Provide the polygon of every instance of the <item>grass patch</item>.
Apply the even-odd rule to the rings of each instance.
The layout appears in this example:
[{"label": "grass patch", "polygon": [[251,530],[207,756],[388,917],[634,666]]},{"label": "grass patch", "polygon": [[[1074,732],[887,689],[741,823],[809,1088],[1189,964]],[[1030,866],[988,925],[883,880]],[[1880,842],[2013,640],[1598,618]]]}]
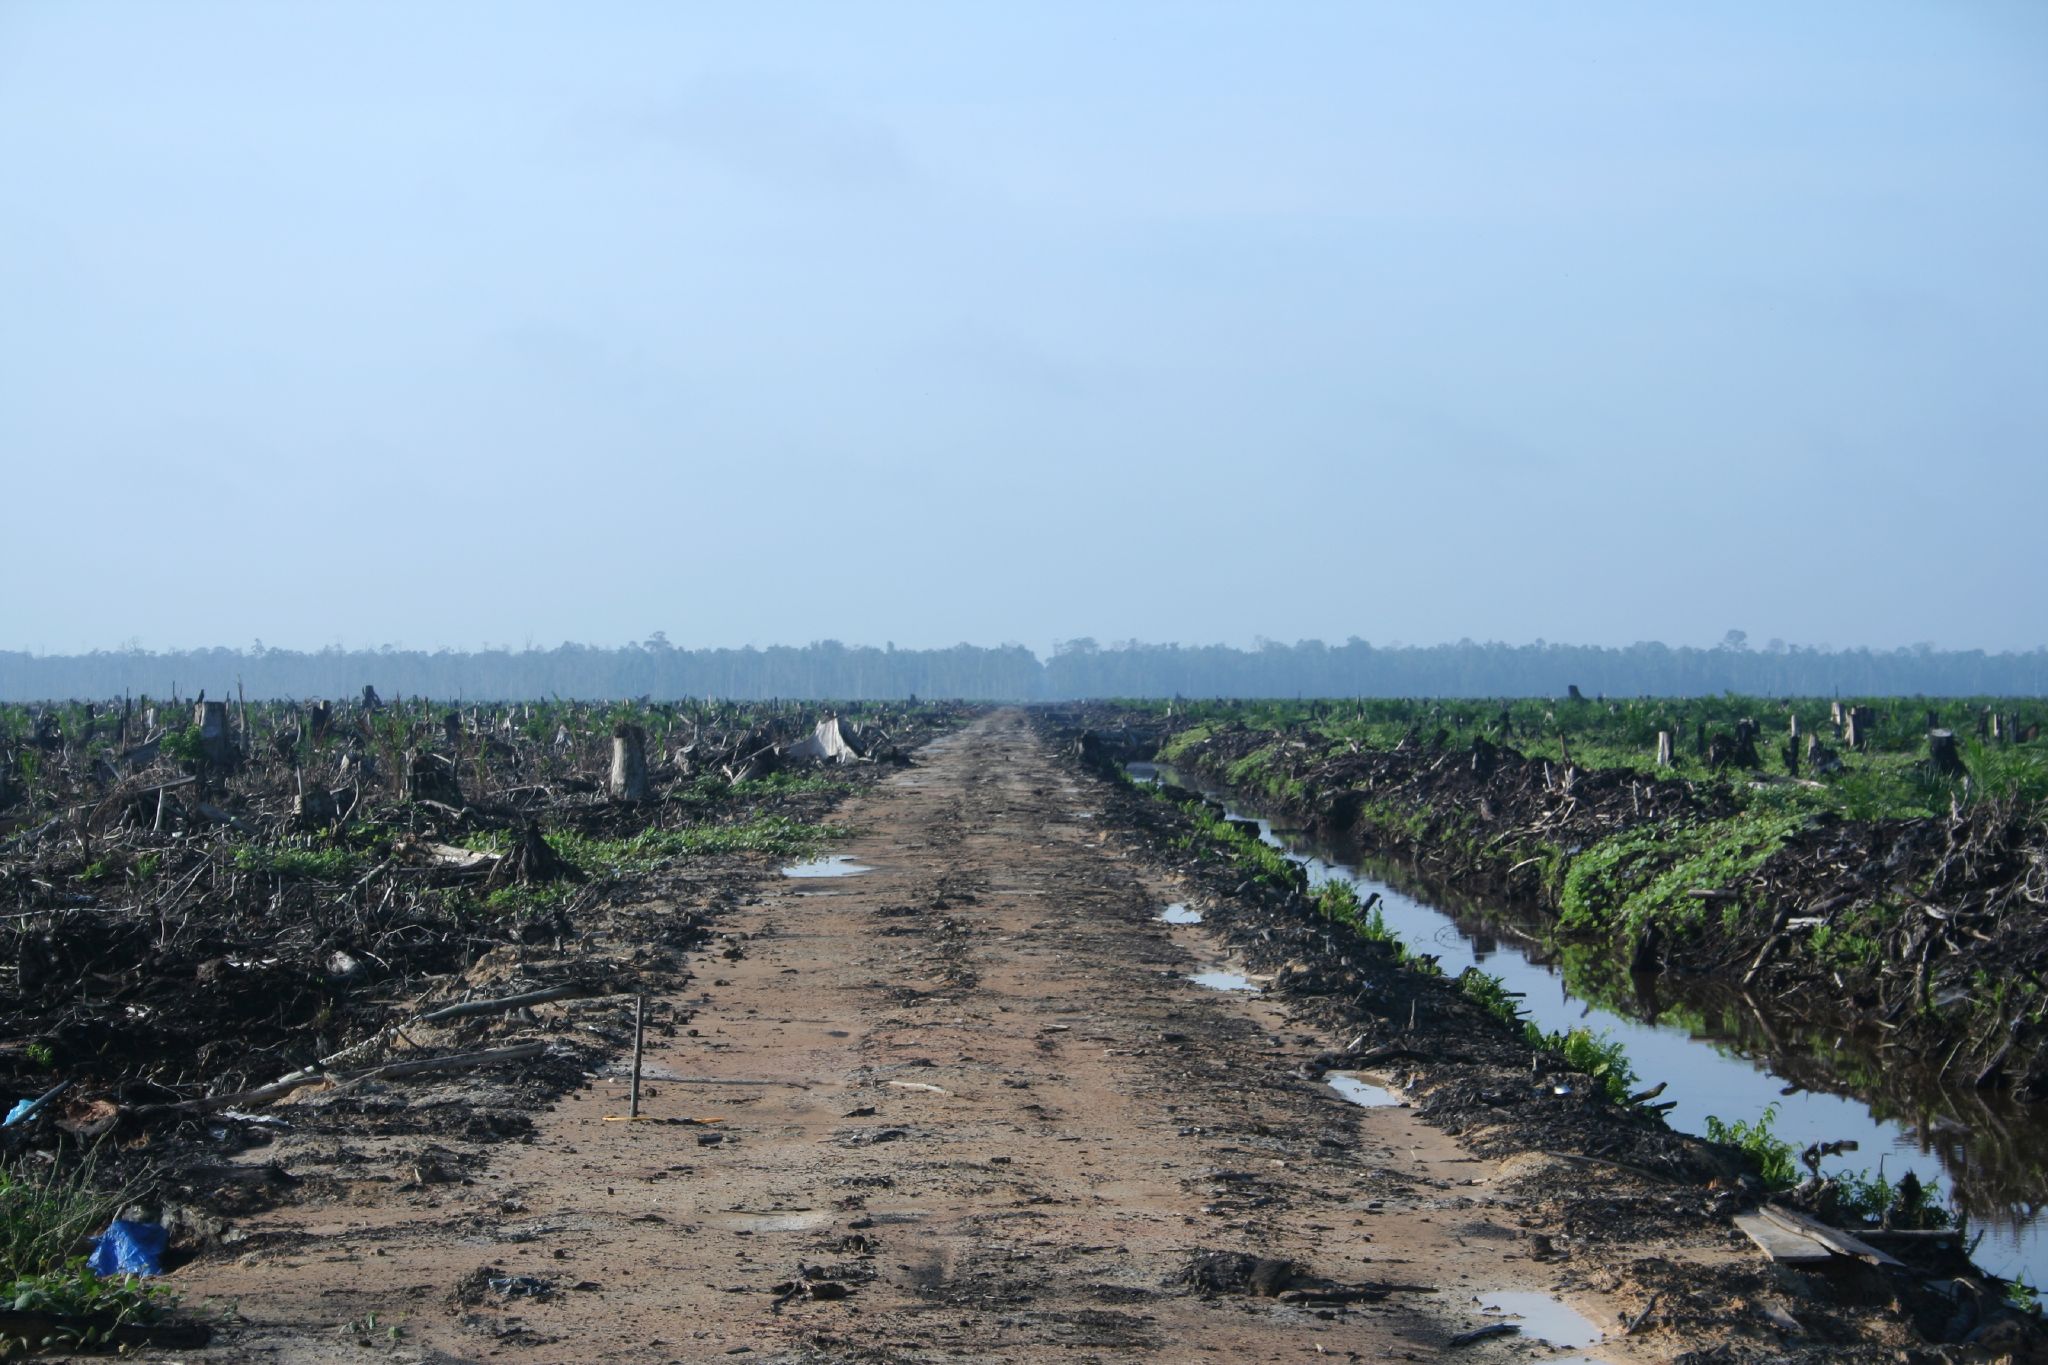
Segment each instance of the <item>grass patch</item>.
[{"label": "grass patch", "polygon": [[54,1347],[90,1346],[111,1340],[114,1328],[154,1320],[170,1305],[170,1291],[122,1277],[103,1280],[86,1269],[82,1252],[87,1239],[105,1228],[129,1197],[129,1190],[104,1191],[94,1188],[91,1157],[68,1165],[23,1160],[0,1165],[0,1302],[15,1311],[98,1319],[94,1326],[79,1325],[33,1338],[0,1332],[0,1355]]},{"label": "grass patch", "polygon": [[296,879],[338,882],[349,880],[361,871],[361,862],[352,850],[342,847],[271,846],[245,844],[236,848],[232,862],[237,870],[259,875]]},{"label": "grass patch", "polygon": [[589,875],[623,875],[650,872],[678,860],[719,854],[750,853],[789,858],[812,857],[828,839],[845,836],[838,827],[814,825],[783,816],[766,816],[730,824],[695,826],[674,830],[647,830],[625,839],[601,840],[565,830],[544,835],[553,850]]}]

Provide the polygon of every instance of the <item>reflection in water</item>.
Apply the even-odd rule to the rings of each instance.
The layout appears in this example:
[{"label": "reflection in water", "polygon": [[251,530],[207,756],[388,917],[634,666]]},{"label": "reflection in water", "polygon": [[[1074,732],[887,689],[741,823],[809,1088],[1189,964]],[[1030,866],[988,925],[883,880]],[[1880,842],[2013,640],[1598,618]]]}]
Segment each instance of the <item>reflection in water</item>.
[{"label": "reflection in water", "polygon": [[855,876],[871,871],[869,867],[857,863],[848,855],[834,854],[780,868],[781,875],[792,878],[825,878]]},{"label": "reflection in water", "polygon": [[[2048,1204],[2048,1126],[2031,1122],[2025,1108],[1995,1093],[1948,1090],[1888,1059],[1869,1041],[1816,1027],[1719,982],[1634,976],[1602,944],[1549,941],[1541,922],[1518,922],[1485,904],[1421,882],[1414,873],[1258,820],[1261,837],[1303,866],[1312,887],[1337,877],[1355,885],[1361,900],[1377,892],[1384,922],[1412,949],[1434,956],[1449,977],[1478,964],[1519,995],[1523,1013],[1547,1033],[1586,1026],[1619,1039],[1645,1085],[1668,1080],[1672,1127],[1702,1134],[1707,1116],[1751,1120],[1775,1105],[1775,1131],[1797,1148],[1848,1139],[1856,1150],[1821,1162],[1824,1171],[1881,1171],[1893,1181],[1910,1168],[1929,1184],[1941,1184],[1983,1237],[1974,1256],[1983,1269],[2038,1285],[2048,1282],[2048,1230],[2037,1216]],[[1228,795],[1170,766],[1133,764],[1133,776],[1156,777],[1226,801],[1233,815],[1243,814]]]},{"label": "reflection in water", "polygon": [[1214,970],[1192,974],[1188,979],[1199,985],[1221,991],[1257,994],[1260,988],[1242,974],[1219,970]]},{"label": "reflection in water", "polygon": [[1367,1082],[1354,1075],[1338,1072],[1325,1074],[1325,1082],[1348,1102],[1364,1107],[1400,1107],[1406,1103],[1399,1096],[1387,1088]]},{"label": "reflection in water", "polygon": [[1560,1347],[1577,1347],[1593,1345],[1602,1339],[1603,1333],[1594,1323],[1552,1295],[1526,1291],[1498,1291],[1479,1295],[1479,1303],[1488,1316],[1513,1318],[1525,1336],[1548,1345]]}]

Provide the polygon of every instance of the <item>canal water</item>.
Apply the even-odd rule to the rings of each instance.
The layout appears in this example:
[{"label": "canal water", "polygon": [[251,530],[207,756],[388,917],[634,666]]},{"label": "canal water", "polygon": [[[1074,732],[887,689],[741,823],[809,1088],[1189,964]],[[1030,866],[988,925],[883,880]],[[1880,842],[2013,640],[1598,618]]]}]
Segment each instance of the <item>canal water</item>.
[{"label": "canal water", "polygon": [[1350,883],[1362,901],[1376,893],[1385,923],[1414,951],[1434,956],[1449,977],[1474,966],[1504,981],[1526,1017],[1548,1032],[1586,1027],[1620,1041],[1643,1086],[1668,1082],[1660,1101],[1676,1102],[1666,1119],[1677,1130],[1703,1135],[1708,1115],[1750,1122],[1774,1105],[1773,1130],[1800,1152],[1813,1143],[1856,1142],[1856,1149],[1821,1161],[1821,1171],[1881,1171],[1894,1182],[1909,1169],[1965,1213],[1980,1267],[2038,1287],[2048,1283],[2048,1184],[2048,1125],[2033,1124],[2024,1106],[1938,1093],[1925,1096],[1912,1113],[1887,1113],[1866,1100],[1834,1092],[1848,1039],[1804,1034],[1795,1024],[1763,1018],[1747,1002],[1735,1008],[1725,999],[1644,996],[1624,1011],[1574,995],[1537,929],[1468,907],[1455,914],[1398,887],[1399,869],[1369,865],[1356,851],[1332,847],[1299,830],[1279,829],[1231,794],[1162,764],[1133,763],[1127,768],[1138,781],[1165,780],[1224,803],[1231,817],[1256,821],[1262,839],[1302,865],[1312,888],[1335,878]]}]

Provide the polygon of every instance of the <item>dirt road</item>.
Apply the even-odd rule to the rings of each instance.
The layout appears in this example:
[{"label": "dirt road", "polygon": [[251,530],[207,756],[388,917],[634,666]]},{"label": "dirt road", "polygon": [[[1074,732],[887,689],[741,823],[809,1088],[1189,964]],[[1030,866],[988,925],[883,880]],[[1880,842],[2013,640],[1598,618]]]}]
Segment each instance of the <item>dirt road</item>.
[{"label": "dirt road", "polygon": [[[1092,815],[1097,786],[1052,755],[1018,711],[987,715],[839,812],[860,876],[778,880],[726,917],[687,994],[657,1004],[645,1059],[644,1121],[626,1122],[624,1077],[607,1073],[541,1116],[529,1142],[500,1145],[473,1180],[362,1192],[322,1209],[299,1206],[250,1220],[259,1250],[201,1260],[172,1277],[191,1302],[235,1303],[240,1318],[201,1359],[923,1360],[1431,1358],[1453,1334],[1491,1323],[1476,1295],[1557,1290],[1610,1336],[1597,1358],[1634,1359],[1615,1327],[1624,1310],[1541,1259],[1497,1170],[1397,1107],[1360,1108],[1294,1071],[1336,1041],[1297,1029],[1271,1000],[1195,985],[1192,973],[1226,967],[1200,926],[1172,927],[1156,917],[1177,892]],[[1525,1335],[1459,1349],[1459,1361],[1562,1358]],[[1212,1251],[1297,1264],[1293,1278],[1270,1264],[1246,1285],[1250,1262]]]}]

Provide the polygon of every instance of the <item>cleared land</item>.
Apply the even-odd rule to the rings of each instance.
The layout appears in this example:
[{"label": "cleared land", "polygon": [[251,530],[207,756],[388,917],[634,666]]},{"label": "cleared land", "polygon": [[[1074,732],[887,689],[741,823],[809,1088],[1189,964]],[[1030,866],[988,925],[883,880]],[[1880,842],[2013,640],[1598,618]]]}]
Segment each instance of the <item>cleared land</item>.
[{"label": "cleared land", "polygon": [[[863,876],[777,881],[723,914],[687,988],[652,1002],[642,1122],[623,1122],[627,1085],[617,1064],[542,1114],[526,1139],[467,1158],[460,1134],[440,1134],[447,1179],[419,1169],[419,1138],[367,1141],[319,1201],[297,1201],[242,1223],[243,1243],[203,1257],[172,1277],[194,1304],[239,1305],[212,1349],[188,1358],[705,1359],[736,1353],[783,1359],[1430,1357],[1456,1334],[1491,1322],[1474,1297],[1492,1291],[1558,1292],[1609,1335],[1604,1359],[1667,1359],[1679,1343],[1670,1330],[1619,1340],[1645,1298],[1626,1277],[1573,1260],[1568,1240],[1552,1245],[1556,1201],[1515,1192],[1528,1159],[1479,1159],[1404,1108],[1358,1108],[1298,1071],[1341,1040],[1293,1024],[1279,999],[1205,990],[1189,974],[1230,964],[1204,930],[1158,923],[1160,908],[1187,893],[1101,817],[1106,788],[1054,755],[1017,711],[984,716],[838,812]],[[1689,1223],[1682,1237],[1639,1244],[1634,1254],[1724,1262],[1745,1253]],[[311,1157],[333,1172],[334,1140],[284,1137],[239,1159],[256,1168]],[[1547,1355],[1526,1339],[1495,1338],[1459,1352],[1479,1361]],[[1227,1253],[1291,1263],[1261,1271]]]}]

